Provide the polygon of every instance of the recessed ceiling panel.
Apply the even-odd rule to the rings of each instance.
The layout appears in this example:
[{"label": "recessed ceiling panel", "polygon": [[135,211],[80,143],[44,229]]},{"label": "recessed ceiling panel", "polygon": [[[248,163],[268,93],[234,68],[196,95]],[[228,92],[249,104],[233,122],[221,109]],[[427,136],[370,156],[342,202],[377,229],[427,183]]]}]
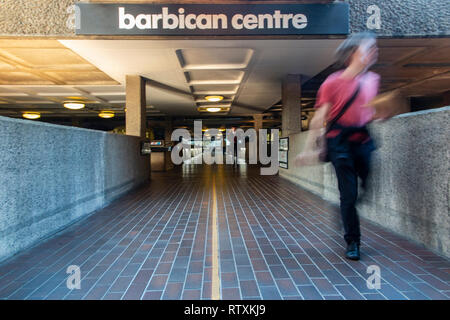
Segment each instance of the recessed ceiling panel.
[{"label": "recessed ceiling panel", "polygon": [[244,75],[244,72],[240,70],[192,70],[187,72],[189,84],[238,84],[241,82]]},{"label": "recessed ceiling panel", "polygon": [[246,48],[211,48],[200,48],[182,49],[177,51],[182,67],[187,70],[210,69],[237,69],[246,68],[253,54],[253,50]]},{"label": "recessed ceiling panel", "polygon": [[70,87],[64,86],[16,86],[13,90],[20,91],[29,92],[37,95],[48,96],[54,96],[75,95],[80,93]]},{"label": "recessed ceiling panel", "polygon": [[80,89],[87,92],[92,95],[103,95],[110,94],[108,95],[115,94],[124,94],[125,92],[125,86],[119,85],[111,85],[109,86],[78,86],[76,87]]},{"label": "recessed ceiling panel", "polygon": [[42,79],[42,78],[34,74],[26,72],[17,71],[14,71],[10,72],[0,72],[0,84],[6,85],[23,84],[48,84],[50,85],[55,84],[51,81]]},{"label": "recessed ceiling panel", "polygon": [[86,64],[88,63],[70,50],[66,48],[62,47],[63,48],[7,48],[3,50],[8,53],[8,54],[25,64],[30,65],[36,68],[43,68],[54,67],[63,68],[67,65]]},{"label": "recessed ceiling panel", "polygon": [[198,95],[213,94],[224,94],[231,95],[236,93],[238,88],[238,85],[226,85],[220,84],[222,85],[208,84],[202,84],[198,85],[193,85],[193,90],[194,94]]}]

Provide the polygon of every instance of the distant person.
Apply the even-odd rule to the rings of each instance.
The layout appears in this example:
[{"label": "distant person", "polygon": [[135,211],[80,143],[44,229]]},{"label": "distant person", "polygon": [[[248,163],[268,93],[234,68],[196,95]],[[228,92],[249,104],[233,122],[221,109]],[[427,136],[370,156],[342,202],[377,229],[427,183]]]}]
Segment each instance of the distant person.
[{"label": "distant person", "polygon": [[[329,129],[326,137],[327,155],[335,169],[340,195],[340,210],[345,233],[344,238],[347,244],[346,258],[353,260],[360,260],[360,224],[355,205],[358,198],[358,176],[362,180],[361,186],[365,190],[370,164],[371,154],[375,147],[366,125],[374,119],[375,110],[367,104],[378,94],[380,76],[367,70],[377,61],[378,53],[375,36],[371,33],[359,33],[351,36],[342,43],[336,51],[337,61],[345,68],[330,75],[321,86],[318,92],[316,106],[317,110],[310,124],[310,128],[307,140],[307,145],[311,145],[326,122],[332,123],[337,117],[341,110],[345,110]],[[296,165],[302,165],[310,153],[307,149],[296,157]]]},{"label": "distant person", "polygon": [[235,159],[234,163],[233,161],[233,166],[237,166],[238,164],[238,146],[237,131],[236,133],[237,128],[234,126],[233,125],[231,132],[232,130],[233,144],[233,159]]}]

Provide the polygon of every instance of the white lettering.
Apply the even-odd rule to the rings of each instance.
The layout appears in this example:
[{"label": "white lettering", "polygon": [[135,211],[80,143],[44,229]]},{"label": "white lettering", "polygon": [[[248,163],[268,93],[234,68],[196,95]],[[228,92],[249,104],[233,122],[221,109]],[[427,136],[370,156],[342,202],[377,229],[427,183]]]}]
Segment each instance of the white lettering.
[{"label": "white lettering", "polygon": [[293,27],[298,29],[302,29],[306,27],[308,22],[307,17],[303,14],[297,14],[293,16],[292,23]]},{"label": "white lettering", "polygon": [[[200,14],[197,18],[196,20],[197,24],[197,27],[200,29],[211,29],[212,27],[211,15]],[[206,21],[206,23],[203,22]]]},{"label": "white lettering", "polygon": [[366,273],[371,274],[366,281],[367,288],[370,289],[381,289],[381,274],[380,267],[376,265],[369,265],[367,268]]},{"label": "white lettering", "polygon": [[180,29],[184,29],[185,27],[185,21],[184,12],[185,12],[184,8],[181,8],[178,10],[179,14],[179,27]]},{"label": "white lettering", "polygon": [[283,28],[285,29],[289,28],[289,20],[292,19],[293,15],[294,14],[283,14]]},{"label": "white lettering", "polygon": [[375,29],[381,29],[381,9],[376,5],[372,5],[367,8],[367,13],[371,14],[371,15],[368,19],[366,24],[368,29],[372,30]]},{"label": "white lettering", "polygon": [[[174,29],[178,27],[178,17],[174,14],[170,14],[168,13],[168,9],[167,7],[163,7],[162,12],[163,20],[163,24],[162,28],[165,29]],[[171,20],[171,24],[170,22]]]},{"label": "white lettering", "polygon": [[213,29],[218,29],[218,25],[220,19],[221,22],[221,27],[222,29],[226,29],[228,28],[227,23],[227,16],[223,14],[218,14],[220,15],[213,15]]},{"label": "white lettering", "polygon": [[70,275],[66,281],[66,285],[69,290],[77,289],[81,289],[81,271],[79,266],[75,265],[71,265],[67,268],[66,273],[70,274]]},{"label": "white lettering", "polygon": [[273,27],[273,19],[272,15],[268,14],[261,14],[259,15],[258,16],[258,28],[260,29],[264,29],[265,27],[265,20],[267,23],[267,27],[268,29],[272,29]]},{"label": "white lettering", "polygon": [[257,16],[256,16],[252,14],[249,14],[245,16],[243,20],[244,27],[247,29],[254,29],[258,27],[258,20]]},{"label": "white lettering", "polygon": [[[136,16],[126,12],[124,7],[118,7],[119,25],[119,29],[131,29],[135,28],[142,29],[188,29],[192,30],[197,29],[205,30],[206,29],[228,29],[228,16],[225,14],[193,14],[195,13],[185,14],[185,8],[178,8],[177,13],[170,13],[168,7],[163,7],[160,14],[155,13],[149,14],[140,13]],[[271,14],[236,14],[231,17],[231,27],[236,30],[246,29],[250,30],[257,29],[281,29],[279,28],[287,29],[291,27],[298,29],[304,29],[308,24],[308,20],[305,14],[291,14],[293,13],[281,14],[281,10],[276,10]],[[372,6],[367,10],[375,10],[374,15],[369,18],[368,27],[370,23],[371,28],[379,28],[379,12]]]},{"label": "white lettering", "polygon": [[[134,28],[135,24],[135,20],[133,15],[131,14],[125,14],[125,10],[123,7],[119,7],[119,29],[130,29]],[[128,19],[128,23],[126,22]]]},{"label": "white lettering", "polygon": [[239,14],[237,14],[232,17],[232,27],[235,29],[239,30],[243,28],[242,22],[240,23],[237,21],[243,21],[243,15]]},{"label": "white lettering", "polygon": [[162,20],[162,14],[152,14],[152,28],[154,29],[158,29],[158,21],[161,20]]},{"label": "white lettering", "polygon": [[281,26],[281,20],[282,16],[279,10],[275,10],[273,17],[275,20],[275,28],[279,29]]},{"label": "white lettering", "polygon": [[195,24],[196,15],[194,14],[187,14],[185,22],[186,28],[191,29],[196,29],[196,22]]},{"label": "white lettering", "polygon": [[[136,18],[135,23],[136,21],[136,27],[140,29],[151,29],[151,15],[139,14]],[[142,22],[145,21],[145,23]]]}]

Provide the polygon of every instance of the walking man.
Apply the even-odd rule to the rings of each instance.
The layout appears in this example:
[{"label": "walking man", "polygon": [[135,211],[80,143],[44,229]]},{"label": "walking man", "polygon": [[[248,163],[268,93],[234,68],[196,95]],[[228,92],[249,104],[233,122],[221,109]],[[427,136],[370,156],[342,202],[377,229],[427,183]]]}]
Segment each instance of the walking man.
[{"label": "walking man", "polygon": [[[376,74],[367,70],[377,61],[378,52],[375,35],[369,33],[360,33],[351,36],[340,45],[336,52],[336,57],[339,63],[343,65],[343,69],[332,74],[326,79],[319,89],[315,107],[318,108],[310,124],[310,131],[307,141],[314,141],[320,128],[329,120],[331,125],[326,135],[327,155],[335,169],[340,195],[340,210],[344,228],[344,238],[347,244],[346,258],[353,260],[360,260],[360,225],[355,205],[358,197],[358,176],[361,180],[361,187],[365,188],[369,172],[371,153],[375,148],[366,126],[374,118],[375,110],[367,104],[378,94],[379,81],[380,77]],[[297,165],[303,164],[305,153],[300,153],[295,160]],[[331,120],[339,118],[335,121]]]}]

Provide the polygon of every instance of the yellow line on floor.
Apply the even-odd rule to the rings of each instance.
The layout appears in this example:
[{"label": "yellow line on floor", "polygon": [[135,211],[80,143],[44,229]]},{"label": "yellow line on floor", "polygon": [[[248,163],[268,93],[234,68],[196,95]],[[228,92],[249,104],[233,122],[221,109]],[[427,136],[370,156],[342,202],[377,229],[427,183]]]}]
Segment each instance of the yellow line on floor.
[{"label": "yellow line on floor", "polygon": [[211,293],[212,300],[220,300],[220,286],[219,269],[218,254],[219,256],[218,247],[218,239],[217,216],[217,199],[216,192],[215,175],[213,175],[213,192],[212,215],[212,295]]}]

